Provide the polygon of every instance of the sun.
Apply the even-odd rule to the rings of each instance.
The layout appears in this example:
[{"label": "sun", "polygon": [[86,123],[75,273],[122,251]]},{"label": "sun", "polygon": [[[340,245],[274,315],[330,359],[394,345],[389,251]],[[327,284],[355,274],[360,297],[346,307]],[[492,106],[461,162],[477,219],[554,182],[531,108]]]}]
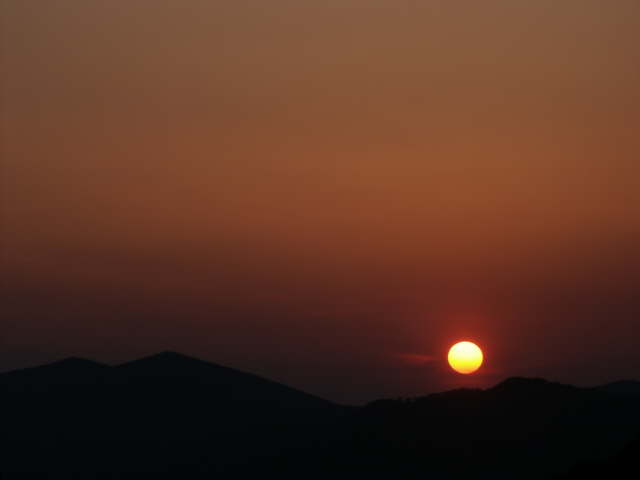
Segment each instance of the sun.
[{"label": "sun", "polygon": [[483,354],[481,349],[474,343],[467,341],[463,341],[458,343],[457,343],[450,348],[448,355],[448,362],[453,369],[459,373],[464,374],[471,374],[479,369],[483,362]]}]

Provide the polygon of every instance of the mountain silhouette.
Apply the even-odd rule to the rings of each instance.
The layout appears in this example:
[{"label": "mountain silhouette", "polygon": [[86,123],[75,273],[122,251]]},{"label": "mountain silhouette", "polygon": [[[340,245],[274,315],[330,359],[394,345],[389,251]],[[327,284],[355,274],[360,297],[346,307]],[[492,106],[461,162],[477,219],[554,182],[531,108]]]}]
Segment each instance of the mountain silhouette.
[{"label": "mountain silhouette", "polygon": [[171,352],[159,354],[112,367],[87,360],[72,358],[33,368],[0,374],[0,393],[4,410],[12,413],[2,425],[5,440],[0,451],[0,472],[62,473],[67,472],[142,472],[165,473],[177,468],[193,473],[201,468],[209,471],[244,466],[257,459],[273,459],[300,449],[312,450],[327,438],[327,433],[342,415],[343,408],[317,397],[258,376]]},{"label": "mountain silhouette", "polygon": [[159,354],[133,361],[115,367],[110,371],[111,380],[116,383],[155,385],[161,387],[179,384],[181,388],[197,389],[215,392],[216,401],[227,401],[259,403],[263,402],[276,403],[279,407],[296,408],[327,407],[331,402],[261,377],[173,352],[164,352]]},{"label": "mountain silhouette", "polygon": [[72,357],[49,364],[0,374],[0,389],[21,390],[39,390],[66,385],[78,385],[95,382],[110,368],[106,365],[86,359]]},{"label": "mountain silhouette", "polygon": [[358,408],[339,405],[261,377],[169,351],[115,366],[75,358],[0,375],[3,412],[0,473],[9,478],[11,474],[36,473],[56,476],[108,474],[120,478],[148,473],[167,478],[192,478],[273,476],[277,478],[467,478],[554,478],[573,474],[586,465],[602,469],[623,465],[636,452],[640,430],[636,382],[619,382],[595,388],[580,388],[539,379],[510,378],[489,389],[462,389],[409,399],[379,400]]},{"label": "mountain silhouette", "polygon": [[170,390],[174,388],[191,389],[196,388],[209,391],[215,391],[216,400],[263,402],[277,402],[280,406],[295,407],[320,407],[329,405],[328,401],[258,376],[173,352],[165,352],[112,367],[90,360],[73,357],[51,363],[46,365],[0,374],[0,389],[11,391],[54,389],[77,387],[92,385],[151,388],[153,386]]},{"label": "mountain silhouette", "polygon": [[482,472],[489,478],[551,478],[569,470],[575,464],[589,460],[609,458],[640,431],[640,415],[636,396],[632,394],[609,394],[606,388],[581,388],[536,378],[510,378],[487,390],[456,390],[414,399],[375,401],[361,412],[367,419],[362,422],[369,438],[376,438],[374,449],[387,452],[394,451],[402,461],[393,457],[391,464],[420,462],[421,458],[428,458],[428,468],[447,478],[464,477]]},{"label": "mountain silhouette", "polygon": [[502,392],[510,394],[515,394],[528,395],[540,393],[547,394],[554,392],[559,394],[573,392],[580,390],[573,386],[550,381],[540,378],[511,377],[491,388],[492,392]]},{"label": "mountain silhouette", "polygon": [[640,435],[631,441],[622,449],[616,454],[609,458],[599,461],[589,461],[583,462],[573,467],[569,473],[561,477],[561,480],[591,480],[607,478],[638,478],[640,475],[640,469],[638,466],[638,458],[640,458]]},{"label": "mountain silhouette", "polygon": [[596,388],[607,393],[613,394],[628,395],[635,395],[640,396],[640,382],[636,381],[628,380],[619,381],[610,383]]}]

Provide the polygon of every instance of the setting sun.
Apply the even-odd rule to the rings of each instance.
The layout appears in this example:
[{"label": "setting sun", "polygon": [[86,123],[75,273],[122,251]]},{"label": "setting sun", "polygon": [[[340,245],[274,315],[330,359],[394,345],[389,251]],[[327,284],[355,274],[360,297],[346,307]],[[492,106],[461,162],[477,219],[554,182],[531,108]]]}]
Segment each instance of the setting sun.
[{"label": "setting sun", "polygon": [[459,373],[464,374],[469,374],[475,372],[483,364],[483,354],[481,349],[474,343],[467,341],[463,341],[452,346],[448,354],[448,362],[453,369]]}]

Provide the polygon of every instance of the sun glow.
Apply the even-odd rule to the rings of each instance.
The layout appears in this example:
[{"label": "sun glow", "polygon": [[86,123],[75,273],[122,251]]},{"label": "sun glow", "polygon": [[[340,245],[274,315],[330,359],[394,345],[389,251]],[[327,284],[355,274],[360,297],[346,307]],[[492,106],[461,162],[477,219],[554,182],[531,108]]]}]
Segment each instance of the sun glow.
[{"label": "sun glow", "polygon": [[468,341],[465,341],[454,344],[450,349],[448,355],[448,362],[453,369],[459,373],[464,374],[470,374],[479,369],[483,362],[483,354],[481,349],[474,343]]}]

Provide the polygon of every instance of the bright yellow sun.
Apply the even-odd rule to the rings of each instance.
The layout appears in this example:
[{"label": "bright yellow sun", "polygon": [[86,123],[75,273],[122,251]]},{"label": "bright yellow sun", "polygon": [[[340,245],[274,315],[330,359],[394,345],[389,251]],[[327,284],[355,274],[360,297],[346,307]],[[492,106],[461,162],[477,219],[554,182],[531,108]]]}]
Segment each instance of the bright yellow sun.
[{"label": "bright yellow sun", "polygon": [[453,369],[459,373],[464,374],[469,374],[475,372],[483,364],[483,354],[480,348],[474,343],[467,341],[463,341],[458,343],[457,343],[450,348],[448,355],[448,362]]}]

